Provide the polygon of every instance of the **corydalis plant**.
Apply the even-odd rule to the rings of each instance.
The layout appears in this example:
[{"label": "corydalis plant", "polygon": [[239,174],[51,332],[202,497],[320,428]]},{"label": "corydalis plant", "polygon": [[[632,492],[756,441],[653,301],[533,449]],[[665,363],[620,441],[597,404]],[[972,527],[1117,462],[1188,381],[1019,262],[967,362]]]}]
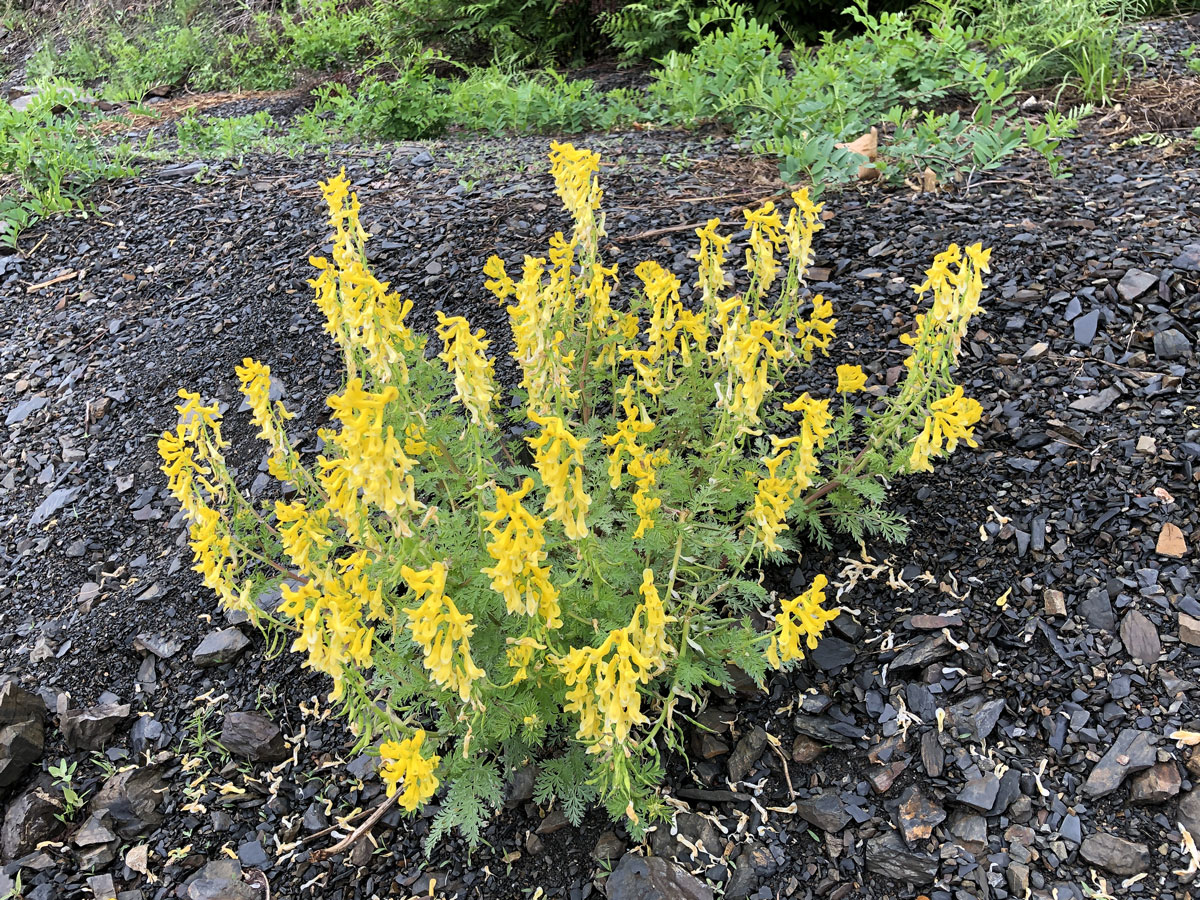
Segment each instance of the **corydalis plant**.
[{"label": "corydalis plant", "polygon": [[[268,451],[268,471],[289,485],[288,499],[257,507],[239,491],[225,464],[219,410],[183,390],[179,425],[159,442],[171,490],[187,513],[197,568],[224,604],[297,633],[292,647],[327,675],[361,745],[378,744],[387,790],[413,811],[446,786],[430,841],[456,826],[476,841],[512,767],[540,759],[539,802],[560,801],[574,820],[597,798],[638,833],[668,810],[660,797],[662,747],[683,751],[681,724],[702,706],[704,688],[729,684],[729,663],[762,682],[769,667],[786,668],[812,649],[837,610],[827,607],[823,574],[797,597],[777,602],[748,571],[761,560],[788,560],[806,539],[828,545],[830,529],[897,538],[904,523],[882,506],[889,481],[969,442],[981,409],[954,384],[951,374],[968,321],[976,313],[989,253],[977,247],[940,253],[918,292],[933,298],[909,339],[908,375],[897,391],[865,397],[866,372],[854,365],[839,365],[835,390],[787,390],[834,340],[833,307],[804,284],[822,208],[798,190],[785,216],[770,203],[746,214],[749,235],[740,273],[715,219],[697,231],[697,279],[686,300],[680,278],[652,261],[635,266],[633,289],[620,291],[617,266],[604,264],[599,249],[605,230],[596,154],[552,143],[550,172],[575,227],[551,238],[547,259],[526,257],[516,278],[496,256],[485,266],[486,288],[507,302],[520,384],[507,391],[497,382],[487,337],[462,318],[439,313],[435,347],[406,323],[411,307],[368,269],[358,203],[343,175],[323,185],[334,236],[331,258],[314,260],[316,301],[347,367],[346,387],[328,401],[334,417],[315,460],[303,460],[287,430],[291,413],[269,397],[270,369],[250,359],[237,369],[242,389]],[[759,632],[748,614],[757,607],[774,627]],[[283,600],[267,609],[257,599],[275,586]]]}]

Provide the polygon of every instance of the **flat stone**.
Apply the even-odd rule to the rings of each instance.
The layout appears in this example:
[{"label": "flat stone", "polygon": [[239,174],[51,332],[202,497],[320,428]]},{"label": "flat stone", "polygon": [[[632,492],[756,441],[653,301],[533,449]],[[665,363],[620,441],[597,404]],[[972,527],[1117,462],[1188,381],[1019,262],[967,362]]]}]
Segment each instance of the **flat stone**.
[{"label": "flat stone", "polygon": [[1093,310],[1080,316],[1073,321],[1074,338],[1077,343],[1084,347],[1090,347],[1095,337],[1098,329],[1100,310]]},{"label": "flat stone", "polygon": [[1067,614],[1067,610],[1064,592],[1052,589],[1046,589],[1043,594],[1044,611],[1047,616],[1063,617]]},{"label": "flat stone", "polygon": [[188,900],[261,900],[261,895],[243,880],[240,862],[229,859],[219,859],[207,863],[188,886],[187,895]]},{"label": "flat stone", "polygon": [[94,900],[118,900],[114,882],[112,875],[108,873],[89,877],[87,880],[88,885]]},{"label": "flat stone", "polygon": [[1193,646],[1200,646],[1200,620],[1191,616],[1181,612],[1178,616],[1179,640],[1184,643]]},{"label": "flat stone", "polygon": [[989,737],[999,720],[1005,704],[1003,699],[988,699],[983,695],[975,695],[949,707],[946,717],[950,731],[957,736],[966,735],[977,741],[984,741]]},{"label": "flat stone", "polygon": [[84,823],[73,836],[72,840],[78,847],[88,847],[111,842],[117,840],[117,836],[105,825],[102,817],[93,814]]},{"label": "flat stone", "polygon": [[58,720],[67,745],[73,750],[101,750],[106,746],[113,736],[117,728],[131,717],[131,705],[110,703],[84,709],[65,711]]},{"label": "flat stone", "polygon": [[193,660],[199,668],[214,667],[235,660],[249,645],[251,641],[236,627],[230,627],[207,634],[193,653]]},{"label": "flat stone", "polygon": [[269,865],[270,860],[260,840],[244,842],[238,846],[237,852],[238,860],[242,866],[253,868],[263,868]]},{"label": "flat stone", "polygon": [[809,657],[822,671],[837,672],[854,662],[856,655],[854,646],[841,638],[831,636],[821,638],[816,649],[809,651]]},{"label": "flat stone", "polygon": [[1083,786],[1083,791],[1088,797],[1095,799],[1114,792],[1128,776],[1154,765],[1157,756],[1153,743],[1153,734],[1133,729],[1123,729],[1113,744],[1092,770]]},{"label": "flat stone", "polygon": [[1013,897],[1023,898],[1029,895],[1030,871],[1029,866],[1016,862],[1010,862],[1005,872],[1006,881]]},{"label": "flat stone", "polygon": [[911,844],[916,841],[928,839],[932,834],[933,828],[946,820],[946,812],[940,805],[926,797],[917,785],[910,785],[901,796],[897,810],[897,824],[906,843]]},{"label": "flat stone", "polygon": [[893,880],[919,885],[933,882],[937,874],[939,863],[937,858],[928,854],[914,852],[907,849],[899,835],[893,831],[867,841],[866,847],[866,867],[868,871]]},{"label": "flat stone", "polygon": [[897,760],[891,763],[872,766],[866,771],[865,776],[874,793],[881,795],[887,792],[899,776],[908,766],[908,760]]},{"label": "flat stone", "polygon": [[814,762],[824,751],[824,745],[808,736],[802,734],[796,736],[792,750],[792,758],[795,762],[803,764]]},{"label": "flat stone", "polygon": [[50,493],[35,510],[29,521],[29,528],[35,528],[48,521],[65,506],[79,497],[83,490],[82,486],[58,488]]},{"label": "flat stone", "polygon": [[1158,283],[1158,276],[1137,268],[1131,268],[1124,275],[1117,286],[1118,294],[1127,302],[1135,300],[1143,295]]},{"label": "flat stone", "polygon": [[133,640],[133,648],[140,652],[152,654],[160,659],[168,660],[175,656],[183,646],[183,641],[178,637],[155,633],[140,633]]},{"label": "flat stone", "polygon": [[93,815],[108,816],[111,827],[120,838],[129,840],[162,823],[163,815],[158,811],[165,795],[165,784],[161,770],[156,764],[126,770],[110,776],[90,802],[89,809]]},{"label": "flat stone", "polygon": [[245,711],[228,713],[224,720],[219,742],[232,754],[253,761],[278,762],[288,757],[289,749],[278,726],[266,717],[256,712]]},{"label": "flat stone", "polygon": [[1100,630],[1111,632],[1116,632],[1116,620],[1107,589],[1103,587],[1090,589],[1084,600],[1079,603],[1078,612],[1092,626]]},{"label": "flat stone", "polygon": [[962,847],[974,855],[980,854],[988,847],[987,821],[984,816],[965,808],[961,808],[954,811],[947,826],[948,831]]},{"label": "flat stone", "polygon": [[591,854],[591,858],[597,861],[605,862],[617,859],[623,854],[626,848],[625,842],[610,830],[606,830],[598,837]]},{"label": "flat stone", "polygon": [[48,397],[36,396],[20,401],[6,414],[5,425],[10,427],[21,423],[33,413],[45,407],[49,402]]},{"label": "flat stone", "polygon": [[1097,833],[1086,836],[1080,848],[1080,855],[1090,863],[1118,875],[1135,875],[1148,871],[1151,860],[1149,850],[1146,845],[1127,840],[1107,833]]},{"label": "flat stone", "polygon": [[924,639],[917,643],[905,647],[892,661],[890,665],[891,671],[898,672],[905,669],[922,667],[950,656],[954,650],[946,636],[939,633]]},{"label": "flat stone", "polygon": [[807,798],[796,801],[796,813],[810,824],[826,832],[833,833],[841,831],[849,822],[851,818],[839,796],[831,791],[824,791]]},{"label": "flat stone", "polygon": [[682,869],[657,856],[646,858],[628,852],[622,858],[609,876],[605,885],[605,892],[608,900],[713,900],[712,890]]},{"label": "flat stone", "polygon": [[757,726],[739,740],[728,761],[728,767],[729,777],[732,782],[740,782],[748,776],[754,765],[762,755],[768,741],[766,731],[760,726]]},{"label": "flat stone", "polygon": [[1162,651],[1161,641],[1155,627],[1148,617],[1139,611],[1133,610],[1127,614],[1120,627],[1120,634],[1122,642],[1133,659],[1148,664],[1157,663]]},{"label": "flat stone", "polygon": [[1100,393],[1079,398],[1069,404],[1070,409],[1078,411],[1098,414],[1104,412],[1121,397],[1121,391],[1114,387],[1104,388]]},{"label": "flat stone", "polygon": [[1187,545],[1185,537],[1181,529],[1173,523],[1164,523],[1159,535],[1156,546],[1156,552],[1160,555],[1172,558],[1183,558],[1187,552]]},{"label": "flat stone", "polygon": [[1176,763],[1172,761],[1158,763],[1133,777],[1130,784],[1130,803],[1136,805],[1151,805],[1166,802],[1178,794],[1181,787],[1181,777]]},{"label": "flat stone", "polygon": [[1182,269],[1192,271],[1200,271],[1200,242],[1183,246],[1181,253],[1171,261],[1171,267],[1178,269]]},{"label": "flat stone", "polygon": [[1191,343],[1185,335],[1176,329],[1167,329],[1154,333],[1153,346],[1155,355],[1159,360],[1168,361],[1187,358],[1191,351]]},{"label": "flat stone", "polygon": [[1042,358],[1048,352],[1050,348],[1048,343],[1039,341],[1031,346],[1023,353],[1021,358],[1023,362],[1034,362]]},{"label": "flat stone", "polygon": [[972,779],[966,783],[955,799],[960,804],[984,812],[989,811],[995,802],[1000,786],[1000,780],[994,774],[988,773],[978,778]]},{"label": "flat stone", "polygon": [[1193,788],[1181,795],[1177,809],[1177,819],[1194,837],[1200,834],[1200,789]]},{"label": "flat stone", "polygon": [[48,776],[43,775],[24,791],[8,803],[0,830],[0,855],[4,860],[11,861],[33,852],[39,843],[53,839],[66,828],[57,817],[63,813],[61,793]]}]

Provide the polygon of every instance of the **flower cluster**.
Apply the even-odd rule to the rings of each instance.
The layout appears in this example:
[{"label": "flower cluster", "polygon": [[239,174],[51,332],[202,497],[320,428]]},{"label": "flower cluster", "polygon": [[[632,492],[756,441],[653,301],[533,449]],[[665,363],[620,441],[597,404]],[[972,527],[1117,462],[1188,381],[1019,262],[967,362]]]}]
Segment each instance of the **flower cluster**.
[{"label": "flower cluster", "polygon": [[666,656],[674,651],[666,639],[666,624],[673,619],[667,616],[653,580],[653,570],[645,569],[640,591],[643,598],[628,626],[612,630],[598,647],[572,648],[565,656],[554,659],[567,689],[565,710],[579,715],[578,738],[587,744],[589,753],[601,753],[627,741],[632,727],[647,723],[648,719],[642,710],[639,685],[647,683],[664,668]]},{"label": "flower cluster", "polygon": [[541,564],[546,560],[544,531],[545,520],[534,516],[525,509],[521,502],[534,488],[533,478],[526,478],[518,491],[511,492],[496,487],[496,511],[485,513],[486,529],[493,539],[487,546],[487,552],[495,561],[495,565],[482,570],[491,580],[491,587],[504,598],[508,612],[540,617],[550,630],[562,626],[557,590],[551,582],[549,569]]},{"label": "flower cluster", "polygon": [[435,774],[440,759],[436,754],[426,758],[421,752],[427,733],[422,729],[417,729],[411,736],[401,741],[385,741],[380,748],[381,767],[380,775],[386,786],[388,797],[393,796],[401,783],[405,786],[398,802],[405,810],[414,811],[433,796],[440,782]]},{"label": "flower cluster", "polygon": [[472,682],[485,677],[485,672],[474,664],[470,652],[469,639],[474,630],[471,614],[462,614],[445,592],[447,570],[442,562],[436,561],[429,568],[418,571],[406,565],[399,570],[403,580],[421,603],[418,607],[404,609],[413,641],[422,649],[425,666],[434,682],[456,693],[465,702],[471,700]]},{"label": "flower cluster", "polygon": [[539,434],[527,440],[535,455],[535,465],[546,488],[545,510],[549,512],[551,519],[562,524],[566,537],[575,541],[585,537],[588,531],[585,519],[592,498],[584,489],[584,452],[589,440],[574,437],[566,428],[561,418],[554,416],[541,416],[531,410],[528,417],[541,428]]},{"label": "flower cluster", "polygon": [[822,606],[826,599],[825,592],[829,580],[823,575],[817,575],[809,588],[791,600],[782,602],[780,611],[775,617],[778,630],[772,637],[767,653],[769,661],[777,668],[792,661],[803,659],[804,653],[800,645],[802,637],[808,649],[815,649],[826,624],[836,618],[841,613],[839,609],[826,610]]}]

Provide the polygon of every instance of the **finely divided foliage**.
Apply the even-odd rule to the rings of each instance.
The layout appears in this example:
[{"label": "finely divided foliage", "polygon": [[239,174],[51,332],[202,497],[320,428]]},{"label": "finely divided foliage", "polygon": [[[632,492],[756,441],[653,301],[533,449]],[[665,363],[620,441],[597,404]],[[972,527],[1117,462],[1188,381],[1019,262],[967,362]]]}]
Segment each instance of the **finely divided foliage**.
[{"label": "finely divided foliage", "polygon": [[[244,610],[266,629],[290,629],[309,666],[326,674],[361,746],[377,745],[387,790],[413,811],[447,785],[431,841],[457,826],[473,841],[502,797],[503,778],[513,767],[541,759],[538,802],[559,801],[573,820],[598,798],[636,834],[669,810],[660,796],[663,749],[682,750],[681,727],[704,701],[703,688],[729,684],[731,665],[762,681],[768,667],[787,668],[813,647],[838,609],[826,605],[827,578],[819,574],[799,597],[775,599],[752,576],[760,562],[787,560],[805,538],[828,545],[830,528],[897,539],[905,524],[882,505],[890,478],[923,469],[970,437],[982,410],[951,379],[962,336],[978,307],[989,253],[977,246],[940,253],[917,292],[933,301],[908,338],[907,374],[897,389],[869,388],[858,366],[838,366],[836,387],[784,392],[834,340],[833,306],[805,287],[813,237],[822,227],[821,207],[800,189],[786,214],[769,203],[746,215],[749,236],[740,273],[714,220],[698,231],[696,287],[685,304],[679,278],[652,261],[636,266],[634,289],[618,293],[618,267],[604,265],[599,250],[605,227],[595,153],[552,143],[550,171],[575,227],[551,238],[548,259],[526,257],[516,279],[497,256],[485,266],[486,287],[508,305],[521,383],[509,393],[497,382],[486,336],[460,317],[438,314],[438,348],[406,322],[411,307],[367,268],[358,202],[343,175],[323,185],[334,237],[331,259],[314,259],[316,301],[347,366],[346,387],[328,400],[335,423],[320,432],[322,452],[306,463],[288,435],[289,412],[270,396],[270,369],[250,359],[236,373],[287,499],[260,508],[239,491],[226,464],[218,408],[183,390],[179,424],[159,441],[170,488],[187,513],[197,569],[225,606]],[[760,632],[750,621],[756,607],[773,627]],[[283,597],[274,607],[259,600],[275,586]]]}]

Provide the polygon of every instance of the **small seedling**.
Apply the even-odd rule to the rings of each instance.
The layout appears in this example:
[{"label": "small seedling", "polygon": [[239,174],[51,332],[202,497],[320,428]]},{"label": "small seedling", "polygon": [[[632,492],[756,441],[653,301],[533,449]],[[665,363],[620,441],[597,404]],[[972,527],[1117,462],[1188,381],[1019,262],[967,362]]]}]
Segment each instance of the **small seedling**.
[{"label": "small seedling", "polygon": [[54,785],[60,789],[63,795],[64,806],[62,814],[57,814],[56,818],[64,824],[73,819],[85,803],[85,797],[75,790],[72,784],[77,767],[77,763],[68,761],[63,757],[57,765],[49,766],[49,772],[54,780]]}]

